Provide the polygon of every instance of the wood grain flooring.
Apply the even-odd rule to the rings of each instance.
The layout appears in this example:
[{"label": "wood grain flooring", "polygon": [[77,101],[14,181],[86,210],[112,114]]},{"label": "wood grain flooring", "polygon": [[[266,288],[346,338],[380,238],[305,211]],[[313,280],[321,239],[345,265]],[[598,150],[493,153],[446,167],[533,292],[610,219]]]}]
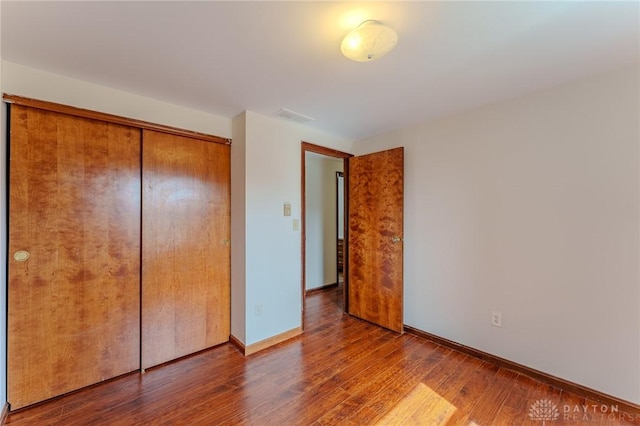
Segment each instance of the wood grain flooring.
[{"label": "wood grain flooring", "polygon": [[245,358],[230,343],[150,370],[143,374],[134,373],[9,415],[6,423],[13,425],[427,425],[623,425],[640,424],[635,417],[549,386],[530,378],[408,334],[400,335],[343,314],[338,290],[333,289],[308,296],[306,307],[306,330],[302,336]]}]

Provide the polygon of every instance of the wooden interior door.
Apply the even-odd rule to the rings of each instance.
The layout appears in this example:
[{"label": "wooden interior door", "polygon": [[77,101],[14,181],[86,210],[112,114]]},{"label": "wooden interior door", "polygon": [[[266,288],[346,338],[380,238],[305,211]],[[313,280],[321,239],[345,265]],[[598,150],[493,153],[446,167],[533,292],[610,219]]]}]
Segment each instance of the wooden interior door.
[{"label": "wooden interior door", "polygon": [[16,409],[132,371],[139,368],[140,218],[140,133],[138,129],[21,106],[13,105],[10,112],[8,311],[8,402]]},{"label": "wooden interior door", "polygon": [[399,333],[403,333],[403,176],[404,172],[403,147],[349,159],[348,180],[348,313]]},{"label": "wooden interior door", "polygon": [[142,276],[142,367],[147,368],[228,341],[230,330],[230,146],[146,130],[143,133],[143,201]]}]

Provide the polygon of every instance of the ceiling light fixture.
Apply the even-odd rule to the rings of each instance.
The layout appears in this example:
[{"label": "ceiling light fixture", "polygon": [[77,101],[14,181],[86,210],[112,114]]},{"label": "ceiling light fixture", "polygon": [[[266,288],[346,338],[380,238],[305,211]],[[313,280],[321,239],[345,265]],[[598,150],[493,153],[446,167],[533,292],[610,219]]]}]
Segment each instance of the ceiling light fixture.
[{"label": "ceiling light fixture", "polygon": [[354,61],[363,62],[368,62],[376,60],[382,57],[391,51],[397,45],[398,37],[394,30],[374,20],[368,20],[363,22],[356,28],[346,35],[341,44],[341,52],[348,58]]}]

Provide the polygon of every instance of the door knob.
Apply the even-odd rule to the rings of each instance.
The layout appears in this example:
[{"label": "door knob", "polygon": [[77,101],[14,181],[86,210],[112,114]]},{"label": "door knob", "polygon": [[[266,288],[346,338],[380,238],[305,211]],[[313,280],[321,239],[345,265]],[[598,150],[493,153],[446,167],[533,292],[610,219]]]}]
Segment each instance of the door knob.
[{"label": "door knob", "polygon": [[20,251],[16,251],[13,256],[14,258],[14,260],[21,262],[28,260],[30,256],[29,252],[22,250],[18,250]]},{"label": "door knob", "polygon": [[403,241],[403,239],[401,237],[397,236],[393,236],[392,239],[392,241],[394,244]]}]

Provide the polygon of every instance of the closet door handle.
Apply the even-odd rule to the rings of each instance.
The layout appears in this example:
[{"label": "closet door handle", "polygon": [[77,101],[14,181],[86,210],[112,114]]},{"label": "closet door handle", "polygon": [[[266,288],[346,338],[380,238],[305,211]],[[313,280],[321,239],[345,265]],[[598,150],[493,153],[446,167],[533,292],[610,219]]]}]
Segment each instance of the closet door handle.
[{"label": "closet door handle", "polygon": [[30,255],[31,254],[27,251],[23,250],[18,250],[20,251],[16,251],[13,256],[14,260],[18,261],[19,262],[23,262],[29,259]]}]

